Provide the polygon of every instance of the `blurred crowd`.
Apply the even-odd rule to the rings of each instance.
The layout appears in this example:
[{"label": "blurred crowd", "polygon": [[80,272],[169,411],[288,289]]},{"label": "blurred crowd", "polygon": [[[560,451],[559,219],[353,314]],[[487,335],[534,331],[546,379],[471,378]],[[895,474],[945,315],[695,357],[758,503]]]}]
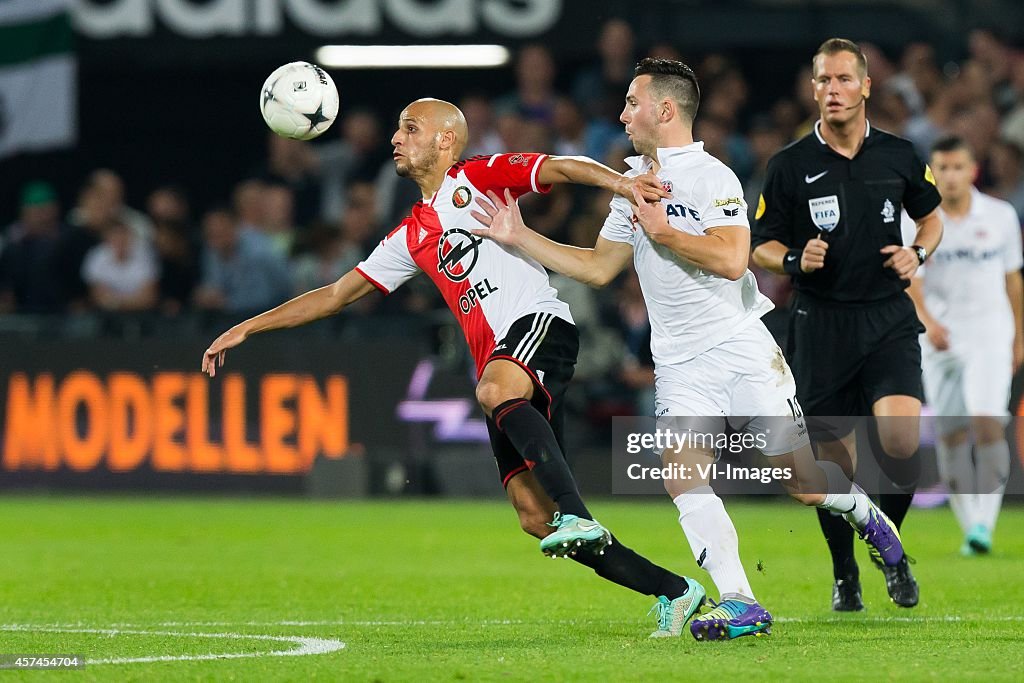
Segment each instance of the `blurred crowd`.
[{"label": "blurred crowd", "polygon": [[[45,178],[29,184],[21,191],[20,215],[0,232],[0,324],[10,313],[74,318],[79,312],[110,319],[168,321],[218,313],[234,320],[270,307],[300,293],[332,282],[363,259],[419,198],[416,186],[393,173],[389,123],[370,110],[349,109],[324,138],[310,144],[268,135],[266,162],[259,168],[241,169],[230,197],[213,207],[193,207],[186,188],[172,185],[151,188],[142,207],[127,206],[125,180],[113,169],[96,169],[85,178],[73,206],[64,207]],[[932,46],[914,42],[895,55],[863,43],[873,84],[868,113],[873,126],[909,138],[924,158],[932,142],[946,131],[967,138],[982,168],[976,183],[981,190],[1011,202],[1024,219],[1024,52],[986,30],[969,33],[960,62],[940,63]],[[617,119],[638,55],[684,59],[672,45],[638,46],[629,23],[614,19],[606,23],[595,44],[595,60],[574,74],[561,73],[547,46],[523,46],[515,59],[515,89],[507,93],[470,92],[457,102],[467,117],[471,137],[466,156],[514,150],[589,156],[624,171],[623,158],[633,153]],[[739,65],[724,54],[708,54],[693,64],[703,91],[694,137],[735,171],[744,185],[751,221],[768,159],[781,147],[808,132],[818,114],[812,95],[809,52],[788,93],[759,93]],[[584,338],[579,374],[590,382],[593,411],[650,410],[653,377],[647,317],[635,273],[625,273],[614,286],[597,292],[556,277],[554,282],[570,305]],[[609,196],[587,188],[557,186],[550,194],[526,196],[520,203],[528,224],[553,238],[579,245],[593,245],[607,212]],[[388,297],[371,296],[357,303],[343,320],[387,314],[431,315],[445,305],[422,277]],[[790,297],[788,279],[755,270],[763,291],[782,309]]]}]

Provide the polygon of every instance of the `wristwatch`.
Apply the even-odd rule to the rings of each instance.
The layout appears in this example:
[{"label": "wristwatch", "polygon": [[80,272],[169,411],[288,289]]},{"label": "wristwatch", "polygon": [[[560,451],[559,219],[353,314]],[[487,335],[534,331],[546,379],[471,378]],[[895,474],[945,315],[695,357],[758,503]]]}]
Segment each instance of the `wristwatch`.
[{"label": "wristwatch", "polygon": [[920,245],[915,244],[910,247],[914,251],[919,263],[919,265],[923,265],[926,260],[928,256],[928,250],[924,247]]}]

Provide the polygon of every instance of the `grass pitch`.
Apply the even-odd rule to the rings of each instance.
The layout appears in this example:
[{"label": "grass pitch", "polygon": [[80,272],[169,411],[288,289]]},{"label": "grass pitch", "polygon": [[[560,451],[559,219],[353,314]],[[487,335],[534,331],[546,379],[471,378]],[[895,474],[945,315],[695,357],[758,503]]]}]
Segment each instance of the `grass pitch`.
[{"label": "grass pitch", "polygon": [[[835,616],[829,611],[830,567],[813,512],[788,501],[726,502],[740,535],[742,555],[758,599],[779,619],[771,637],[699,644],[686,634],[680,639],[648,640],[654,618],[645,616],[653,601],[606,582],[572,561],[543,559],[535,542],[520,531],[510,507],[502,502],[412,501],[326,502],[251,499],[5,496],[0,507],[0,654],[76,653],[92,660],[115,660],[63,675],[79,680],[348,680],[365,681],[484,680],[685,680],[699,677],[810,680],[884,679],[935,680],[959,679],[1018,680],[1024,675],[1020,646],[1024,624],[1024,508],[1005,509],[990,557],[963,559],[957,553],[960,535],[949,510],[911,510],[904,533],[922,589],[921,605],[909,611],[888,602],[881,575],[860,551],[866,612]],[[716,595],[708,577],[696,567],[668,499],[619,499],[592,503],[595,514],[631,547],[673,570],[694,576]],[[0,678],[37,680],[47,673],[3,671]],[[328,652],[286,657],[270,652]]]}]

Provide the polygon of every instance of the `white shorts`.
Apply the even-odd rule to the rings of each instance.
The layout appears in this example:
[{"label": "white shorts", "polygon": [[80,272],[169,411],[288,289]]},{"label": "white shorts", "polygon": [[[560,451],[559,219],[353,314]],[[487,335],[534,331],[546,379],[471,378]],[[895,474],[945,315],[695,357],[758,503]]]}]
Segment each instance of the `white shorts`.
[{"label": "white shorts", "polygon": [[[1001,419],[1005,425],[1009,419],[1008,408],[1012,375],[1012,343],[998,343],[952,344],[949,351],[936,351],[926,338],[922,338],[922,359],[923,381],[927,404],[937,418],[937,429],[940,434],[946,434],[969,427],[971,416],[989,416]],[[958,352],[957,348],[964,348],[964,352]]]},{"label": "white shorts", "polygon": [[715,347],[685,362],[658,366],[655,370],[656,417],[714,418],[712,420],[686,421],[687,430],[705,433],[723,427],[726,420],[733,430],[747,434],[758,435],[762,453],[769,456],[790,453],[809,443],[806,425],[796,397],[795,381],[780,349],[761,320],[755,320],[737,332],[734,336]]}]

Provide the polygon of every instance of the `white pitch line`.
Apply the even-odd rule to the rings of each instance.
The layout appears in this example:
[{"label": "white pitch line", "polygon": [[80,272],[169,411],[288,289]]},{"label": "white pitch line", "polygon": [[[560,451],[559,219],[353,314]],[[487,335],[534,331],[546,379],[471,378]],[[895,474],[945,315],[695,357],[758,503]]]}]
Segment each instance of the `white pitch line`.
[{"label": "white pitch line", "polygon": [[[377,627],[382,626],[449,626],[458,625],[495,626],[537,624],[557,624],[562,625],[582,623],[602,624],[616,624],[633,623],[625,620],[587,619],[531,620],[488,619],[479,620],[414,620],[408,621],[386,620],[330,620],[262,622],[258,621],[240,622],[163,622],[157,625],[164,627],[212,627],[235,626],[260,627],[310,627],[333,626]],[[970,622],[975,621],[998,622],[1024,622],[1024,615],[1010,615],[996,616],[972,615],[872,616],[824,616],[818,617],[782,617],[775,619],[776,623],[830,623],[943,622]]]},{"label": "white pitch line", "polygon": [[214,653],[198,655],[170,655],[127,658],[87,659],[86,664],[116,664],[182,661],[195,661],[276,656],[302,656],[333,653],[346,647],[345,643],[337,640],[308,637],[286,636],[276,636],[257,634],[180,632],[114,628],[101,629],[48,625],[9,624],[0,626],[0,631],[96,634],[112,636],[130,635],[247,640],[260,640],[290,643],[299,646],[289,650],[273,650],[265,652],[245,653]]}]

